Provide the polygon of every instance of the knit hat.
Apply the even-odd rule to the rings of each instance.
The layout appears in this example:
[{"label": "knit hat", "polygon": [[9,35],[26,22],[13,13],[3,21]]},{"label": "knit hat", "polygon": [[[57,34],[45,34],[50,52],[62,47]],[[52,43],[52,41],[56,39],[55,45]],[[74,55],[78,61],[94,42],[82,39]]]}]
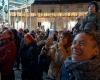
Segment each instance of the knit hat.
[{"label": "knit hat", "polygon": [[27,33],[26,35],[25,33],[25,37],[29,39],[31,41],[33,41],[33,38],[31,34]]}]

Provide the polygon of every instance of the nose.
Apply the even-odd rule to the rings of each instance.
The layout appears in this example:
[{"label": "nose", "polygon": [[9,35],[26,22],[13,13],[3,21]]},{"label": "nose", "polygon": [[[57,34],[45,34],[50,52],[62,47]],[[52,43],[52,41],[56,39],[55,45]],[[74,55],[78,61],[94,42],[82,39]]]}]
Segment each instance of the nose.
[{"label": "nose", "polygon": [[80,47],[79,43],[77,42],[74,44],[72,44],[71,48],[74,49],[79,49]]}]

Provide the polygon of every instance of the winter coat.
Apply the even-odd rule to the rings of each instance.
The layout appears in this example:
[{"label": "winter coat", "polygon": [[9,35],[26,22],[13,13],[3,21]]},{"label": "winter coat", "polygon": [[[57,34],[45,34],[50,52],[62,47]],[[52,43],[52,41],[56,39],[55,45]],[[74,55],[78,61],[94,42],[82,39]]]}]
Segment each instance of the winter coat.
[{"label": "winter coat", "polygon": [[48,70],[50,63],[51,59],[50,61],[50,56],[48,56],[49,49],[45,49],[44,45],[39,56],[38,57],[38,63],[41,70],[43,73],[43,71],[48,72]]},{"label": "winter coat", "polygon": [[[62,64],[63,64],[64,59],[63,55],[64,56],[60,51],[58,47],[58,44],[53,45],[51,48],[53,51],[50,55],[51,59],[51,61],[48,72],[48,76],[51,76],[49,77],[56,79],[54,80],[59,80],[60,74],[60,69]],[[70,52],[70,48],[67,49],[69,55]]]},{"label": "winter coat", "polygon": [[34,43],[32,43],[28,45],[24,45],[24,43],[23,43],[20,48],[20,52],[19,50],[20,56],[21,58],[22,70],[25,71],[26,74],[30,73],[29,74],[29,75],[33,73],[35,74],[36,70],[37,72],[38,60],[38,54],[37,45]]},{"label": "winter coat", "polygon": [[80,29],[80,31],[84,31],[82,30],[87,29],[92,30],[92,27],[91,26],[87,26],[87,23],[92,23],[96,24],[96,30],[99,31],[100,31],[100,13],[98,12],[96,13],[91,13],[89,14],[88,12],[87,16],[86,16],[81,24]]},{"label": "winter coat", "polygon": [[60,80],[100,80],[100,56],[97,56],[92,59],[87,61],[86,61],[73,63],[72,61],[67,59],[62,66],[60,74]]},{"label": "winter coat", "polygon": [[10,42],[5,44],[1,47],[0,48],[0,63],[1,73],[4,75],[9,75],[13,68],[14,63],[16,59],[16,46],[14,41],[12,41]]},{"label": "winter coat", "polygon": [[[49,47],[47,50],[47,47],[46,49],[44,45],[43,47],[40,54],[39,54],[38,58],[39,72],[40,79],[38,80],[43,80],[44,79],[43,76],[44,74],[42,73],[46,73],[47,75],[49,67],[51,60],[50,61],[50,56],[48,55],[49,49]],[[45,74],[45,76],[46,76],[46,75]]]}]

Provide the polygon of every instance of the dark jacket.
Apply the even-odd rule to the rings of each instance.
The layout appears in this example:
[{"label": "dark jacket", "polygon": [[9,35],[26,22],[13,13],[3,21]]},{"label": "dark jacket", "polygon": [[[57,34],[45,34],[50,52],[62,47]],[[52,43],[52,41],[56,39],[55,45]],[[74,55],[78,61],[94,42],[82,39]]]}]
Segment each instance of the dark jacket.
[{"label": "dark jacket", "polygon": [[100,73],[100,56],[98,56],[90,60],[84,62],[80,62],[74,63],[70,60],[66,60],[64,64],[63,64],[61,69],[60,80],[100,80],[100,75],[99,77]]},{"label": "dark jacket", "polygon": [[44,46],[41,51],[41,53],[38,57],[38,59],[39,67],[40,67],[42,71],[48,72],[48,70],[50,63],[50,57],[46,54],[48,54],[49,49],[46,49]]},{"label": "dark jacket", "polygon": [[22,41],[19,53],[20,53],[22,68],[22,77],[21,75],[22,79],[22,80],[26,80],[24,79],[31,80],[38,80],[38,48],[36,43],[34,42],[28,45],[25,45],[23,41]]},{"label": "dark jacket", "polygon": [[48,71],[50,63],[51,59],[50,61],[50,56],[48,56],[49,48],[47,50],[43,45],[43,47],[39,56],[38,57],[39,70],[40,79],[38,80],[43,80],[42,76],[43,78],[43,72],[48,73]]},{"label": "dark jacket", "polygon": [[37,70],[34,68],[37,68],[38,60],[38,52],[37,45],[34,43],[30,44],[26,46],[25,44],[24,46],[24,42],[21,46],[20,50],[21,62],[23,71],[24,70],[31,71],[33,69]]},{"label": "dark jacket", "polygon": [[72,29],[73,37],[79,32],[79,28],[81,24],[80,23],[76,23],[76,24]]},{"label": "dark jacket", "polygon": [[96,24],[96,30],[98,31],[99,30],[100,32],[100,13],[98,11],[97,13],[93,14],[95,13],[91,13],[89,14],[88,12],[87,16],[86,16],[81,24],[80,29],[81,31],[85,29],[91,29],[90,30],[92,29],[91,26],[88,26],[88,28],[87,27],[87,23],[92,23]]}]

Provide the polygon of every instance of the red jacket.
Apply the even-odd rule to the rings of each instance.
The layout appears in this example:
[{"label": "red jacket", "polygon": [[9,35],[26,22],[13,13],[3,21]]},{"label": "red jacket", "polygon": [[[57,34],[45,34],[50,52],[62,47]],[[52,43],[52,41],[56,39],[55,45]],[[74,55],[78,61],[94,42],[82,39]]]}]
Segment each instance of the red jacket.
[{"label": "red jacket", "polygon": [[16,46],[14,41],[10,41],[10,42],[5,44],[1,47],[0,48],[0,63],[1,73],[4,75],[8,75],[13,68],[14,63],[16,58]]}]

